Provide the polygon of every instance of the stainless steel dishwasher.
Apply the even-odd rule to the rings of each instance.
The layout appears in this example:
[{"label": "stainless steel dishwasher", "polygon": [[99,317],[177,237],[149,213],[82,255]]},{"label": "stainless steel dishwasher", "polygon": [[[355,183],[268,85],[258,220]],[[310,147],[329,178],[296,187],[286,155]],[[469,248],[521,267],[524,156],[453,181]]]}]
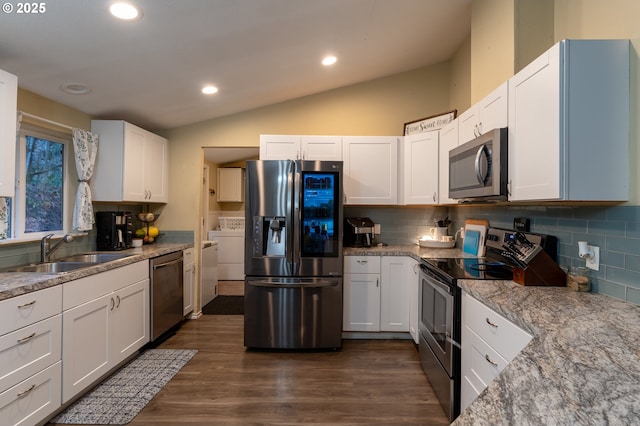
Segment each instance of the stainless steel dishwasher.
[{"label": "stainless steel dishwasher", "polygon": [[183,319],[183,255],[182,250],[150,259],[150,293],[151,319],[150,323],[151,331],[151,342],[155,341],[181,322]]}]

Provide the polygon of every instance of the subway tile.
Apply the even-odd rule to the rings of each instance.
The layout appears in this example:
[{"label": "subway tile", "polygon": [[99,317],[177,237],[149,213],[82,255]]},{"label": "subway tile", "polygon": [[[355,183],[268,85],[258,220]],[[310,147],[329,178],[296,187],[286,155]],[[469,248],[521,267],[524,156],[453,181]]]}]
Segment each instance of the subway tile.
[{"label": "subway tile", "polygon": [[637,255],[627,254],[623,256],[625,260],[624,267],[626,269],[632,271],[640,272],[640,256]]},{"label": "subway tile", "polygon": [[625,236],[626,232],[626,223],[622,221],[589,220],[587,224],[587,233],[592,234],[612,236]]},{"label": "subway tile", "polygon": [[640,223],[638,222],[625,222],[626,228],[626,236],[632,238],[640,238]]},{"label": "subway tile", "polygon": [[560,219],[558,223],[559,228],[563,228],[564,230],[568,230],[572,232],[581,232],[585,233],[587,229],[587,221],[582,219]]},{"label": "subway tile", "polygon": [[626,300],[626,286],[620,284],[605,280],[595,280],[592,286],[592,291],[610,296],[616,298],[620,300]]},{"label": "subway tile", "polygon": [[600,206],[574,206],[573,209],[573,218],[577,219],[598,220],[606,220],[606,207]]},{"label": "subway tile", "polygon": [[631,254],[640,255],[640,239],[633,238],[611,237],[607,237],[606,244],[606,250],[614,251]]},{"label": "subway tile", "polygon": [[605,250],[600,250],[600,261],[601,265],[611,266],[621,268],[625,268],[626,262],[625,258],[625,254],[617,252],[613,252]]},{"label": "subway tile", "polygon": [[625,269],[606,266],[606,280],[609,281],[634,287],[640,288],[640,272],[637,272]]},{"label": "subway tile", "polygon": [[640,206],[614,206],[607,209],[606,214],[606,219],[609,220],[619,221],[640,222]]},{"label": "subway tile", "polygon": [[626,298],[627,302],[632,303],[636,305],[640,305],[640,289],[630,287],[628,288],[627,289],[627,296]]}]

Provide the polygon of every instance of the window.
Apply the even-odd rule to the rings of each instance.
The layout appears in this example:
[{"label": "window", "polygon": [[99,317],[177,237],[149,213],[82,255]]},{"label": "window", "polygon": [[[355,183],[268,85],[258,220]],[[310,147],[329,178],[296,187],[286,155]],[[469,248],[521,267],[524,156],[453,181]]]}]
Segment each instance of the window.
[{"label": "window", "polygon": [[5,238],[28,239],[37,239],[49,233],[62,233],[69,228],[68,212],[70,190],[67,177],[69,150],[71,146],[71,136],[27,124],[23,124],[19,134],[17,149],[16,176],[16,199],[4,199],[4,215],[0,211],[0,240],[4,229]]}]

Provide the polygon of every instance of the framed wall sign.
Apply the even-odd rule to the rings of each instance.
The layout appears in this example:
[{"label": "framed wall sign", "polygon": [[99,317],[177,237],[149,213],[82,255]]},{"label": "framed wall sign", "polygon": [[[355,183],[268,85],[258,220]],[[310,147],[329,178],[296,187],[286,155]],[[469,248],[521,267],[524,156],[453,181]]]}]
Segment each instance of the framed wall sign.
[{"label": "framed wall sign", "polygon": [[457,116],[457,110],[453,110],[440,114],[424,118],[415,121],[404,123],[404,136],[415,134],[422,133],[429,131],[438,130],[453,121]]}]

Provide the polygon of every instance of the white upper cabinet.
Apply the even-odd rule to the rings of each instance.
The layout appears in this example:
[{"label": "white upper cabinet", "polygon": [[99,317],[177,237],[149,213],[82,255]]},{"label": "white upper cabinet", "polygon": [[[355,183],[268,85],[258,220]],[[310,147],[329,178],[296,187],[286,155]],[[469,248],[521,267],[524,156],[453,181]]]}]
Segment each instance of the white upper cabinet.
[{"label": "white upper cabinet", "polygon": [[623,201],[629,198],[629,42],[625,40],[565,40],[555,45],[514,76],[509,82],[509,200],[516,201],[552,200],[601,201]]},{"label": "white upper cabinet", "polygon": [[342,136],[323,136],[277,135],[260,135],[260,160],[299,160],[326,161],[338,161],[342,160]]},{"label": "white upper cabinet", "polygon": [[218,202],[244,202],[244,169],[237,167],[230,167],[226,168],[217,168],[217,190],[216,194]]},{"label": "white upper cabinet", "polygon": [[400,171],[402,187],[400,204],[411,205],[430,205],[438,203],[439,181],[438,177],[439,169],[439,153],[439,131],[421,133],[405,136],[401,145],[402,159],[402,166]]},{"label": "white upper cabinet", "polygon": [[92,120],[92,132],[99,134],[100,141],[94,174],[91,180],[94,201],[164,202],[168,202],[168,140],[124,121],[116,120]]},{"label": "white upper cabinet", "polygon": [[343,141],[344,183],[345,204],[394,205],[398,203],[398,136],[344,136]]},{"label": "white upper cabinet", "polygon": [[458,146],[459,134],[459,123],[458,119],[456,119],[440,130],[439,151],[439,204],[456,204],[458,201],[449,197],[449,151]]},{"label": "white upper cabinet", "polygon": [[16,126],[17,100],[17,77],[0,69],[0,197],[13,197],[15,192],[15,170]]},{"label": "white upper cabinet", "polygon": [[467,142],[493,129],[506,127],[508,124],[508,84],[506,81],[484,98],[459,116],[459,144]]}]

